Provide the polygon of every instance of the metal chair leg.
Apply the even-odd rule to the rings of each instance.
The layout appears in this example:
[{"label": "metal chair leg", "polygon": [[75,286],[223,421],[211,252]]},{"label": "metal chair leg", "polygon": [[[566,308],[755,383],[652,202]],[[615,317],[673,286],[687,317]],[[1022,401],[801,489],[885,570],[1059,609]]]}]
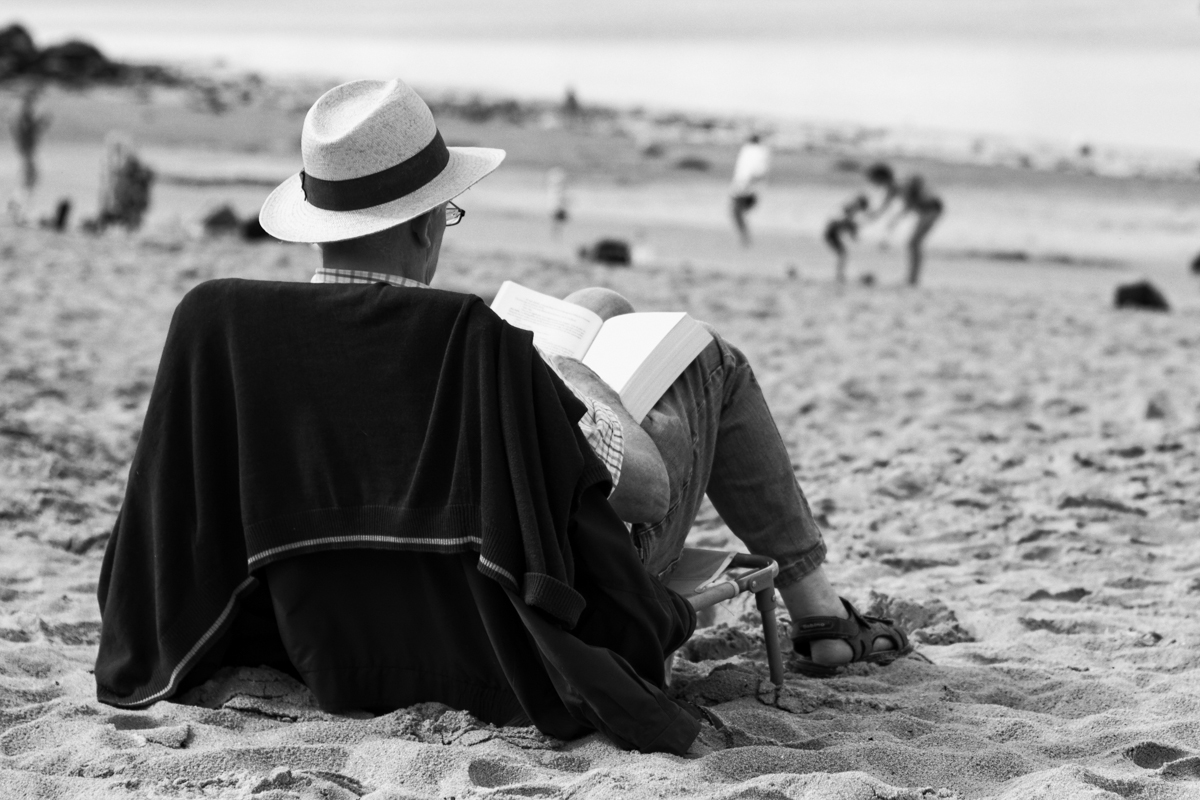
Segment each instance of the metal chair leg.
[{"label": "metal chair leg", "polygon": [[784,683],[784,670],[779,643],[775,610],[774,587],[772,586],[755,593],[756,604],[761,617],[764,634],[771,681],[776,687],[782,687]]}]

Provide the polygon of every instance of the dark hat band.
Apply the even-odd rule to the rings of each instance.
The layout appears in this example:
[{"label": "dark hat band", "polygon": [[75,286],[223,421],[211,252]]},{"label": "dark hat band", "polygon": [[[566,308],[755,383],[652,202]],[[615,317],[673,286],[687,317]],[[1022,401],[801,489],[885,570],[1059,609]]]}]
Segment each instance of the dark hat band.
[{"label": "dark hat band", "polygon": [[320,209],[334,211],[352,211],[378,206],[401,198],[423,187],[439,175],[449,161],[449,152],[439,131],[435,131],[435,135],[428,145],[415,155],[392,167],[363,177],[336,181],[325,180],[300,172],[301,186],[306,202]]}]

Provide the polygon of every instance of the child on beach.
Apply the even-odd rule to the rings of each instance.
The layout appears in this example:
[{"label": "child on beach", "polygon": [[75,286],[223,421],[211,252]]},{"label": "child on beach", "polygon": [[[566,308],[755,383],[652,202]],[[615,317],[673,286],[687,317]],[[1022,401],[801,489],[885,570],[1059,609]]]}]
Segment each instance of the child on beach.
[{"label": "child on beach", "polygon": [[835,253],[836,261],[836,279],[838,283],[845,283],[845,267],[848,255],[844,238],[853,240],[857,238],[858,224],[857,217],[866,212],[869,206],[868,198],[864,195],[860,194],[850,202],[843,206],[841,215],[829,221],[824,232],[824,240]]}]

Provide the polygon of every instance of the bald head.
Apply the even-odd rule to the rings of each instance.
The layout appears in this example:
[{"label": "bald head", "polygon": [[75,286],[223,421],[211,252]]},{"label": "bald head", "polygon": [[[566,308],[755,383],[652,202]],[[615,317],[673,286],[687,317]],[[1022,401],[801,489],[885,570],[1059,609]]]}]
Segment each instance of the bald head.
[{"label": "bald head", "polygon": [[598,287],[590,287],[575,291],[564,299],[568,302],[587,308],[595,313],[604,320],[625,314],[633,313],[635,309],[629,301],[622,295],[612,290]]}]

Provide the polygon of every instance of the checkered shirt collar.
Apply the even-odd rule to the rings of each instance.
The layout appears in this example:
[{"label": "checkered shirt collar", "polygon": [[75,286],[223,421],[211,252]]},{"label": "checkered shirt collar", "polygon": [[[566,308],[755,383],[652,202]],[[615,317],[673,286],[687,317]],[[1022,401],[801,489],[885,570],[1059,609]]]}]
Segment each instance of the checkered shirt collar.
[{"label": "checkered shirt collar", "polygon": [[370,271],[337,269],[318,267],[310,282],[315,283],[360,283],[365,284],[381,282],[396,286],[416,288],[429,288],[426,284],[416,280],[392,274]]}]

